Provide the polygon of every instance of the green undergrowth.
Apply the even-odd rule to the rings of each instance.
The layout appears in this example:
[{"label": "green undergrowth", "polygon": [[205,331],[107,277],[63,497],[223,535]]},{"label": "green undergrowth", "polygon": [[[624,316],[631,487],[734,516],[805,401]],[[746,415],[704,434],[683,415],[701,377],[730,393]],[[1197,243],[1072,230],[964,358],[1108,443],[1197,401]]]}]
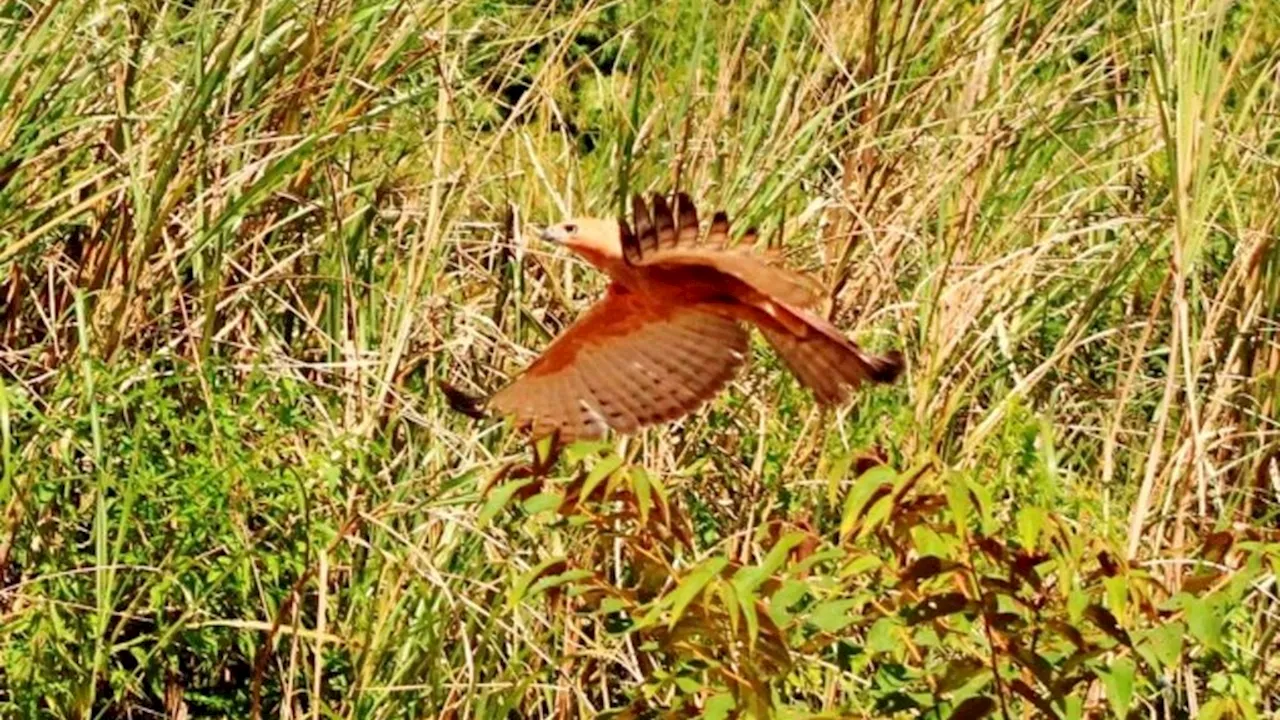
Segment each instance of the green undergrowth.
[{"label": "green undergrowth", "polygon": [[[752,486],[731,485],[734,476],[706,457],[674,473],[656,473],[615,453],[611,443],[581,443],[565,449],[557,473],[523,478],[519,468],[463,473],[432,453],[420,427],[394,421],[372,442],[332,428],[341,399],[304,383],[214,366],[203,372],[181,362],[153,361],[118,372],[94,362],[67,376],[39,402],[7,387],[3,417],[21,463],[7,478],[16,495],[14,543],[7,547],[3,679],[8,710],[23,715],[75,715],[90,706],[114,716],[129,707],[163,707],[176,696],[195,717],[320,704],[338,715],[405,717],[447,706],[466,691],[480,716],[554,711],[568,687],[579,705],[630,716],[655,712],[805,716],[832,705],[866,716],[976,717],[1006,708],[1085,718],[1090,686],[1121,716],[1172,692],[1171,679],[1189,668],[1212,680],[1203,700],[1219,717],[1253,717],[1272,680],[1248,649],[1260,642],[1248,598],[1280,564],[1280,543],[1217,532],[1189,553],[1181,589],[1172,588],[1160,565],[1123,561],[1121,523],[1098,514],[1101,504],[1050,477],[1049,445],[1026,441],[1038,425],[1020,416],[1008,421],[1015,444],[992,448],[992,456],[1021,459],[1000,468],[964,470],[930,458],[902,460],[824,450],[812,482],[796,487],[777,484],[773,453]],[[744,496],[758,513],[741,524]],[[1241,558],[1233,570],[1222,565],[1229,552]]]}]

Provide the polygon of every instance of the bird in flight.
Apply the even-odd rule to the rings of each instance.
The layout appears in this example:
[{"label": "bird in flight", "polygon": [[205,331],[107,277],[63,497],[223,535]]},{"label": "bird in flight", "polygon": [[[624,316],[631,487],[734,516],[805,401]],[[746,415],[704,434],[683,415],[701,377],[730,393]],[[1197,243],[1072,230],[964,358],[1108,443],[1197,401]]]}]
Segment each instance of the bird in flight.
[{"label": "bird in flight", "polygon": [[723,211],[717,212],[704,234],[694,204],[686,194],[677,192],[670,202],[656,194],[649,206],[638,195],[632,199],[634,228],[624,219],[579,218],[548,227],[541,237],[569,248],[611,278],[606,294],[561,335],[517,378],[488,399],[487,407],[509,417],[537,438],[555,434],[560,442],[597,438],[610,429],[622,433],[685,416],[720,391],[742,365],[748,351],[748,326],[757,327],[798,380],[825,406],[840,404],[864,381],[891,383],[903,369],[901,353],[872,354],[859,347],[813,310],[822,298],[814,281],[741,247],[729,247],[730,222]]}]

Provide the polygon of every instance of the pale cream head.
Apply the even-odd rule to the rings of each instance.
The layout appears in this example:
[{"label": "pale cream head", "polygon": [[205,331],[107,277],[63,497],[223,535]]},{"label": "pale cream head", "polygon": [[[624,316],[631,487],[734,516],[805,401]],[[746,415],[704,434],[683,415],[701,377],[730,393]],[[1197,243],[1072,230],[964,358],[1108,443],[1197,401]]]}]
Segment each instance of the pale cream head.
[{"label": "pale cream head", "polygon": [[620,228],[616,219],[576,218],[568,221],[547,227],[541,234],[542,239],[561,244],[576,252],[594,264],[600,265],[602,261],[620,261],[623,257]]}]

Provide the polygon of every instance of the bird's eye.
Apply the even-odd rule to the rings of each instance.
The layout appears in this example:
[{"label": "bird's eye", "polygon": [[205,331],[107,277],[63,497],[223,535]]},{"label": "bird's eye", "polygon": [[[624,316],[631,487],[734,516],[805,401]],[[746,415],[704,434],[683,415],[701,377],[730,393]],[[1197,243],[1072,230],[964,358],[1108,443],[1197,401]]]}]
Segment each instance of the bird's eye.
[{"label": "bird's eye", "polygon": [[578,231],[578,227],[576,224],[568,223],[563,226],[565,233],[571,235],[575,235]]}]

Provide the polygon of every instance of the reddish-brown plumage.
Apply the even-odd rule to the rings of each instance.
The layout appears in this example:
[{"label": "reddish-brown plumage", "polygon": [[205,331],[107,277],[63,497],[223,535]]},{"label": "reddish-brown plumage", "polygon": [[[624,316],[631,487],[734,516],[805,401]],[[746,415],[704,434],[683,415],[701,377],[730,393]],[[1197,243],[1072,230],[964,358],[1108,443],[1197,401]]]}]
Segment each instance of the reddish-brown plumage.
[{"label": "reddish-brown plumage", "polygon": [[670,204],[658,197],[649,209],[638,197],[634,201],[634,234],[627,222],[580,219],[549,228],[543,236],[562,242],[613,278],[607,294],[552,343],[519,378],[493,396],[489,405],[539,436],[557,432],[562,441],[601,436],[609,427],[623,433],[687,414],[718,392],[729,381],[743,361],[748,348],[746,323],[759,328],[795,375],[824,404],[840,403],[863,381],[891,382],[902,368],[899,354],[869,355],[811,310],[820,297],[816,284],[805,277],[728,245],[729,220],[717,212],[706,237],[702,239],[696,210],[687,196],[678,193]]}]

